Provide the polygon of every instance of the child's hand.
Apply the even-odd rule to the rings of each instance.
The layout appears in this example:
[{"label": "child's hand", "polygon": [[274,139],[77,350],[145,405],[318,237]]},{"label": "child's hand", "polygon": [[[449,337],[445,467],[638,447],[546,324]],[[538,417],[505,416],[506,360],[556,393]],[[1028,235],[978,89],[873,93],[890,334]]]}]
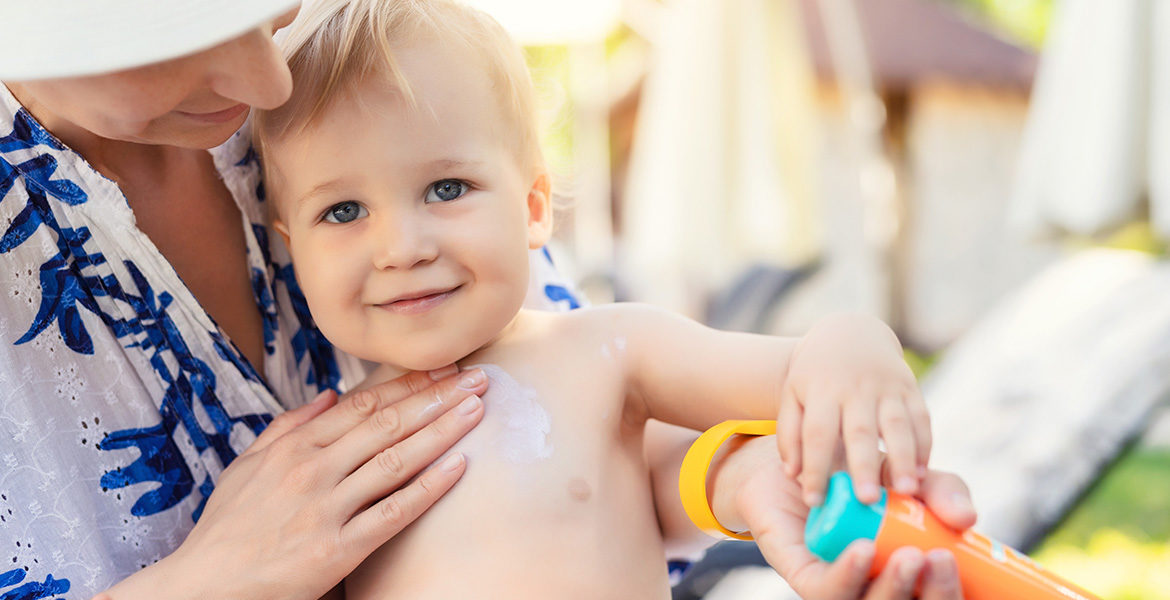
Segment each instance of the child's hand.
[{"label": "child's hand", "polygon": [[913,494],[918,491],[920,478],[925,474],[931,445],[929,417],[913,374],[904,361],[899,341],[887,326],[874,318],[858,315],[840,315],[821,320],[801,339],[791,355],[780,399],[778,423],[779,450],[789,477],[800,475],[804,501],[810,506],[820,505],[842,440],[857,497],[865,503],[878,501],[882,459],[878,444],[879,435],[887,447],[889,478],[898,493]]}]

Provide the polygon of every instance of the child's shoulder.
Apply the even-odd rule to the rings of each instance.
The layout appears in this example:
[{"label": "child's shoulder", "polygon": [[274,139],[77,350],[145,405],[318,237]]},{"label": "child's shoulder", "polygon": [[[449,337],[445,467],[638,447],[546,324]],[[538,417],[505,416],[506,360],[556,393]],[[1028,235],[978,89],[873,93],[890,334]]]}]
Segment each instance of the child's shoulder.
[{"label": "child's shoulder", "polygon": [[592,347],[595,343],[640,347],[677,327],[682,317],[670,311],[651,305],[636,303],[614,303],[581,308],[566,312],[525,311],[525,325],[521,328],[530,334],[534,340],[561,345],[569,342],[573,344]]},{"label": "child's shoulder", "polygon": [[566,312],[529,311],[533,323],[542,323],[557,329],[569,329],[605,332],[632,328],[654,322],[677,318],[675,314],[665,309],[647,304],[631,302],[619,302],[580,308]]}]

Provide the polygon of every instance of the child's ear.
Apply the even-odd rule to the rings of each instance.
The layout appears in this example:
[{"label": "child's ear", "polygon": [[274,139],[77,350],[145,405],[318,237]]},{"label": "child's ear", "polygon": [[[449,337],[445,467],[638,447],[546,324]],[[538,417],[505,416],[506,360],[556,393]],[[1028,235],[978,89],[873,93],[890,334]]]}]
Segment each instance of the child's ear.
[{"label": "child's ear", "polygon": [[278,218],[274,218],[272,221],[272,228],[279,233],[279,235],[283,238],[286,248],[291,248],[289,232],[287,226]]},{"label": "child's ear", "polygon": [[537,249],[542,247],[550,240],[553,222],[551,202],[550,198],[551,190],[550,178],[544,170],[538,172],[532,184],[527,197],[528,219],[528,241],[530,249]]}]

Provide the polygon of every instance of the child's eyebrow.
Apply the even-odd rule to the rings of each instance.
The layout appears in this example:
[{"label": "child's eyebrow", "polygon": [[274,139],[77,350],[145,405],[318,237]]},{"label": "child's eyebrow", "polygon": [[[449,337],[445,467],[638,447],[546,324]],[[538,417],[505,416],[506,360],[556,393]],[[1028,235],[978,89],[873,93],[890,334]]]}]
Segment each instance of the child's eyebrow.
[{"label": "child's eyebrow", "polygon": [[299,197],[294,204],[298,207],[314,197],[344,187],[348,186],[348,181],[343,178],[335,178],[317,185],[307,192]]},{"label": "child's eyebrow", "polygon": [[437,170],[472,169],[477,169],[483,166],[484,162],[475,160],[447,159],[437,159],[427,163],[423,166],[430,169]]}]

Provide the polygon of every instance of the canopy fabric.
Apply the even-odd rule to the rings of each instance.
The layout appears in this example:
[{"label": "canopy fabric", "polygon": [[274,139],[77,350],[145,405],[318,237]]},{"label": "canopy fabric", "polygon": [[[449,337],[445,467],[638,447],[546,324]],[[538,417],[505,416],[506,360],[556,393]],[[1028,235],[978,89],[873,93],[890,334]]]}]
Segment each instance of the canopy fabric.
[{"label": "canopy fabric", "polygon": [[1170,235],[1170,6],[1159,0],[1064,0],[1058,7],[1047,48],[1041,58],[1021,154],[1012,219],[1023,230],[1034,233],[1098,234],[1147,215],[1161,235]]},{"label": "canopy fabric", "polygon": [[817,241],[811,213],[815,172],[813,77],[805,49],[798,10],[794,3],[759,0],[677,0],[666,5],[646,80],[635,133],[623,210],[623,232],[619,260],[625,286],[634,299],[652,302],[693,316],[699,314],[704,296],[752,263],[801,263],[815,254]]}]

